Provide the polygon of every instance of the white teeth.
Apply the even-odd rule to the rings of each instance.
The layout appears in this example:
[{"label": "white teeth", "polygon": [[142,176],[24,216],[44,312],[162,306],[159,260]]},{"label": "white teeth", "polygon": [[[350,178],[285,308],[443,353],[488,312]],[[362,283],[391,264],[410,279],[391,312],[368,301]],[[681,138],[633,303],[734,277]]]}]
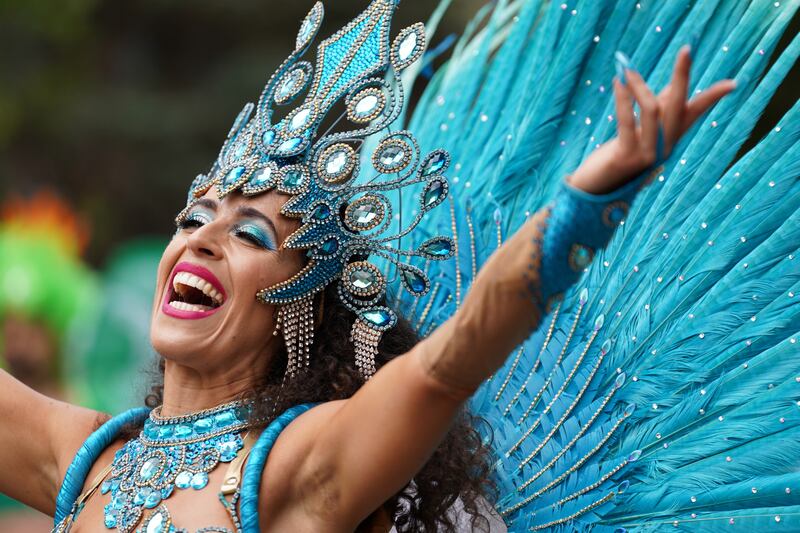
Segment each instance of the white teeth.
[{"label": "white teeth", "polygon": [[173,289],[180,294],[182,294],[180,286],[181,285],[192,287],[198,289],[211,298],[218,304],[223,304],[223,298],[219,291],[214,288],[211,283],[195,275],[188,272],[178,272],[173,279]]},{"label": "white teeth", "polygon": [[172,301],[169,305],[174,308],[180,310],[187,311],[200,312],[204,312],[213,309],[212,307],[200,305],[191,304],[184,302],[176,301]]}]

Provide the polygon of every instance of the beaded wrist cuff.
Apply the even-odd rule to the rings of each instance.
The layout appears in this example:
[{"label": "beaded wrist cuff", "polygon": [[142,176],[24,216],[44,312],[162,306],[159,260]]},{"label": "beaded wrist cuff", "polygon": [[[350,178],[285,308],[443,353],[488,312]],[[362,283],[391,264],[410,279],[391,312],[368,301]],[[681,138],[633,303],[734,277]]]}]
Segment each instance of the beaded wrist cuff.
[{"label": "beaded wrist cuff", "polygon": [[540,282],[543,304],[558,296],[575,283],[592,261],[597,251],[608,243],[615,230],[627,215],[631,203],[646,180],[647,173],[611,193],[600,195],[590,194],[575,188],[563,181],[550,206],[550,216],[545,229],[541,245],[542,249],[542,261],[540,269]]}]

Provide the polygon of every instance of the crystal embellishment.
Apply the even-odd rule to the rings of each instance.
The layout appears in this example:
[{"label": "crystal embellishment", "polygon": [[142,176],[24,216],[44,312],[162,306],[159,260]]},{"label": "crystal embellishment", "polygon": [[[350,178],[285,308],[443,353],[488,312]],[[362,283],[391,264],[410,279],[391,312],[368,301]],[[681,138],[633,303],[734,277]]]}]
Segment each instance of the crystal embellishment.
[{"label": "crystal embellishment", "polygon": [[[235,402],[193,415],[163,419],[153,412],[145,423],[139,437],[128,442],[115,454],[110,474],[101,486],[101,492],[110,493],[111,500],[104,508],[104,524],[109,529],[117,529],[122,532],[133,532],[147,509],[155,509],[176,490],[202,490],[208,485],[208,472],[214,470],[223,459],[220,447],[225,446],[224,459],[233,460],[244,445],[241,434],[247,426],[249,407],[241,402]],[[162,507],[151,515],[139,531],[162,531],[169,521],[167,513],[161,519],[157,518],[160,512],[166,513],[166,508]]]}]

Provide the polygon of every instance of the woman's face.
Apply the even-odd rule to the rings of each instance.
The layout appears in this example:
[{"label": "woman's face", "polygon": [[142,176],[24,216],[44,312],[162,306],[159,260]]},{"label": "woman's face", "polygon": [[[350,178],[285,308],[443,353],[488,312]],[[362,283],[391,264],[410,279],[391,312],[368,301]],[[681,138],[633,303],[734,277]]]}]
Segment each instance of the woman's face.
[{"label": "woman's face", "polygon": [[231,363],[232,357],[239,361],[264,354],[274,341],[274,307],[256,301],[257,292],[290,278],[302,268],[305,259],[302,251],[279,249],[281,243],[299,227],[299,223],[280,214],[281,207],[288,197],[271,192],[247,198],[235,192],[218,201],[216,189],[212,189],[191,209],[164,252],[159,266],[156,292],[151,324],[151,341],[156,351],[169,360],[200,370],[208,370]]}]

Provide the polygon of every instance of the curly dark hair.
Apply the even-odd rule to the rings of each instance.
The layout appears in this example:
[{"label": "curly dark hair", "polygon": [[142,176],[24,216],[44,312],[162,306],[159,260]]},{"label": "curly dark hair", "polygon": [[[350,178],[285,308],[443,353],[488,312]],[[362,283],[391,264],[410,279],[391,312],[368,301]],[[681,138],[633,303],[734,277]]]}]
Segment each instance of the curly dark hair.
[{"label": "curly dark hair", "polygon": [[[490,478],[491,451],[477,430],[477,426],[486,422],[463,407],[444,439],[423,468],[406,487],[383,505],[399,532],[457,532],[457,522],[451,508],[459,499],[473,531],[489,531],[489,522],[485,516],[487,509],[485,502],[495,499],[495,487]],[[287,358],[284,348],[275,357],[265,377],[245,397],[255,400],[254,418],[261,421],[260,426],[266,426],[278,415],[293,405],[339,400],[351,397],[365,382],[355,366],[355,353],[349,334],[356,316],[342,304],[333,284],[319,296],[324,302],[321,320],[316,327],[310,369],[302,374],[302,379],[284,380]],[[408,352],[419,340],[411,324],[402,317],[396,326],[382,336],[376,363],[378,369],[396,357]],[[153,407],[162,404],[164,361],[162,357],[158,363],[156,382],[146,400],[146,405]],[[367,526],[371,518],[361,524]]]}]

